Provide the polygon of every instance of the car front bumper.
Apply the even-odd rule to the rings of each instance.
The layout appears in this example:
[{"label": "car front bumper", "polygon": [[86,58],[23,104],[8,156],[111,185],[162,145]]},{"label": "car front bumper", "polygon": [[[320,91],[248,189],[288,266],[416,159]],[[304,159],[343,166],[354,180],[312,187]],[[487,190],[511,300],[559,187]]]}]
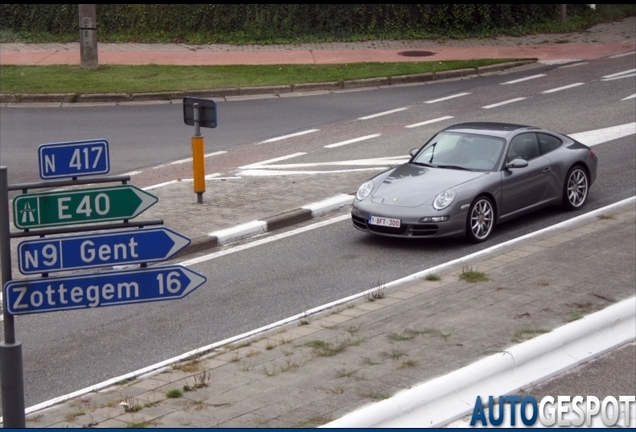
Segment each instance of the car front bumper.
[{"label": "car front bumper", "polygon": [[[351,216],[353,225],[356,229],[377,235],[393,237],[412,238],[431,238],[448,237],[465,235],[466,223],[469,205],[465,204],[461,206],[450,206],[442,211],[434,211],[431,206],[428,211],[422,210],[427,205],[411,208],[407,207],[389,206],[365,200],[361,201],[354,200]],[[374,225],[369,223],[370,216],[400,219],[401,223],[399,228]],[[449,216],[448,220],[439,222],[422,222],[422,217]]]}]

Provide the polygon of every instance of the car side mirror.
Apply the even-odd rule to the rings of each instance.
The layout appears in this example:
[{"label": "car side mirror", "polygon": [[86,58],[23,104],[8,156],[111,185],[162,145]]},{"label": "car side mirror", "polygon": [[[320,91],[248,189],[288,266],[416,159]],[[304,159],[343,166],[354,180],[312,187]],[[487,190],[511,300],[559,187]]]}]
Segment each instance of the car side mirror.
[{"label": "car side mirror", "polygon": [[513,160],[505,165],[506,169],[517,168],[524,168],[528,166],[528,161],[518,158]]},{"label": "car side mirror", "polygon": [[416,148],[412,149],[409,153],[411,157],[413,157],[418,153],[420,149],[419,148]]}]

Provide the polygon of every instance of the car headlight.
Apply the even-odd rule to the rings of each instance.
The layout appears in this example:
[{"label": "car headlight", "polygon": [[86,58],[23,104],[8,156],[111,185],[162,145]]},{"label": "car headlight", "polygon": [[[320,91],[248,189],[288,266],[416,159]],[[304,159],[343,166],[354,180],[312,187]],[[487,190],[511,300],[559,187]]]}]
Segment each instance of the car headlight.
[{"label": "car headlight", "polygon": [[356,194],[356,198],[361,201],[362,200],[363,200],[370,194],[372,190],[374,185],[372,181],[368,181],[361,185]]},{"label": "car headlight", "polygon": [[433,206],[435,210],[441,210],[446,208],[452,203],[456,196],[456,191],[449,189],[437,195],[433,202]]}]

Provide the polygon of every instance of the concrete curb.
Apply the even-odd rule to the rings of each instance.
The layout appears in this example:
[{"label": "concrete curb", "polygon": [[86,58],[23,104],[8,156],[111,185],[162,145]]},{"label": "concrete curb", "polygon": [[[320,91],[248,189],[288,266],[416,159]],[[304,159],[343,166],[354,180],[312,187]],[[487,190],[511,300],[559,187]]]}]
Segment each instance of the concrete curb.
[{"label": "concrete curb", "polygon": [[213,232],[204,237],[193,240],[191,245],[183,252],[178,256],[180,257],[220,245],[224,245],[250,237],[272,231],[289,226],[315,218],[352,203],[354,196],[342,194],[295,209],[262,219],[249,222]]},{"label": "concrete curb", "polygon": [[501,353],[488,357],[456,371],[397,394],[389,399],[364,407],[321,427],[336,428],[405,427],[441,427],[472,412],[477,395],[486,399],[491,395],[495,396],[512,394],[523,388],[554,376],[613,349],[636,339],[636,297],[632,297],[553,331],[512,347]]},{"label": "concrete curb", "polygon": [[496,72],[532,63],[536,63],[539,59],[533,58],[480,67],[391,77],[382,77],[363,79],[348,80],[340,82],[304,83],[288,85],[231,88],[194,90],[186,92],[165,92],[119,93],[93,94],[66,93],[62,94],[0,94],[0,103],[8,103],[12,104],[23,103],[78,103],[146,101],[165,101],[181,99],[187,95],[198,97],[222,99],[226,97],[248,95],[274,95],[322,90],[332,91],[346,89],[354,89],[411,83],[426,82]]}]

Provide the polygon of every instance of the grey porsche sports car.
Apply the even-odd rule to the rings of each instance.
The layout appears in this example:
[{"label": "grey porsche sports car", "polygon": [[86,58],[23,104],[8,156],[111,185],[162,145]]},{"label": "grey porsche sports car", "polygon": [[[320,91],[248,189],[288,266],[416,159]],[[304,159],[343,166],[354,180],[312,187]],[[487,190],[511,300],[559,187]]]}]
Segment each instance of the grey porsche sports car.
[{"label": "grey porsche sports car", "polygon": [[561,204],[567,209],[577,209],[584,205],[597,173],[597,157],[590,148],[564,135],[529,126],[499,123],[463,123],[446,128],[435,135],[421,148],[412,150],[409,162],[383,172],[360,186],[353,203],[352,218],[354,227],[362,231],[385,236],[419,238],[430,238],[465,235],[470,242],[484,242],[491,234],[495,225],[544,207]]}]

